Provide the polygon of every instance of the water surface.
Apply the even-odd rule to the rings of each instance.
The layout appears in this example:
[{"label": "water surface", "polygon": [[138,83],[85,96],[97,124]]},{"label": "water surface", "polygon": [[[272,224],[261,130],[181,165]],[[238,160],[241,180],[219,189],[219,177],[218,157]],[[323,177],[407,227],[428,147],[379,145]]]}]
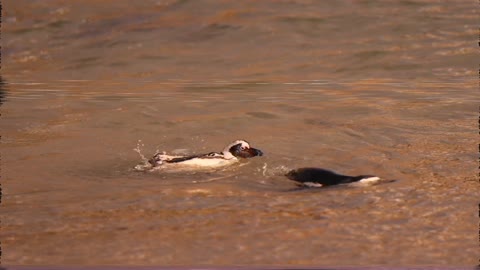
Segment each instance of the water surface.
[{"label": "water surface", "polygon": [[[473,265],[477,263],[478,199],[476,124],[478,113],[476,70],[476,3],[467,0],[444,3],[433,1],[157,1],[76,1],[5,1],[3,23],[1,104],[2,156],[2,264],[239,265],[387,265]],[[132,169],[142,161],[135,148],[148,157],[158,151],[216,152],[235,139],[245,139],[265,153],[264,157],[254,158],[227,169],[204,172],[140,173]],[[397,182],[362,188],[345,187],[299,190],[283,175],[287,170],[307,166],[316,166],[347,174],[374,174]]]}]

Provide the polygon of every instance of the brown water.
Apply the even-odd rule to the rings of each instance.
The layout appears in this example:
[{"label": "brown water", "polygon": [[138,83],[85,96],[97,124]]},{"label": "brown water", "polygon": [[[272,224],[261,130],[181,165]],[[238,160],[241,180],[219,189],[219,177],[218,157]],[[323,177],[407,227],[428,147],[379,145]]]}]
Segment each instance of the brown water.
[{"label": "brown water", "polygon": [[[0,238],[3,264],[72,265],[288,265],[292,266],[363,265],[409,265],[470,266],[478,263],[478,211],[479,193],[477,173],[477,41],[478,3],[474,1],[297,1],[17,1],[3,1],[1,113],[2,197]],[[235,139],[245,139],[266,154],[224,170],[207,172],[139,173],[132,168],[142,161],[135,148],[148,157],[158,150],[171,151],[181,149],[194,153],[218,151]],[[397,182],[361,188],[343,187],[294,191],[295,185],[283,176],[286,170],[305,166],[316,166],[347,174],[374,174]]]}]

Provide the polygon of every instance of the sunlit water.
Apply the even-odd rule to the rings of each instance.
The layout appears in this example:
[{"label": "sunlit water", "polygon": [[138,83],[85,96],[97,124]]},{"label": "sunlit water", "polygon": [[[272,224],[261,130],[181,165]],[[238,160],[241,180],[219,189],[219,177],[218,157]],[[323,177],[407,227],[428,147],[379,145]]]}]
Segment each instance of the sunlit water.
[{"label": "sunlit water", "polygon": [[[478,115],[475,51],[470,43],[476,38],[475,4],[467,1],[447,4],[433,1],[337,1],[329,3],[310,1],[144,1],[136,3],[120,1],[104,6],[103,2],[6,2],[2,28],[3,51],[1,96],[2,166],[2,263],[9,264],[300,265],[472,265],[477,262],[478,202],[476,123]],[[196,154],[220,151],[235,139],[245,139],[265,154],[221,169],[163,171],[135,170],[157,152]],[[370,174],[397,181],[366,187],[344,186],[322,189],[300,189],[283,174],[298,167],[320,167],[351,175]]]}]

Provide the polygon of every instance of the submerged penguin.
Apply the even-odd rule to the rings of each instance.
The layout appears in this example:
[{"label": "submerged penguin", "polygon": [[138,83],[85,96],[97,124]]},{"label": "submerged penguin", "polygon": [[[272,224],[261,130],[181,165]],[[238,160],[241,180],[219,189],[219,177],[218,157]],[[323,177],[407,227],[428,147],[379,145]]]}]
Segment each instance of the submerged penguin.
[{"label": "submerged penguin", "polygon": [[341,175],[334,172],[319,168],[300,168],[293,170],[289,171],[285,176],[291,180],[295,181],[297,185],[305,187],[323,187],[336,185],[343,184],[356,183],[368,185],[376,184],[376,183],[388,181],[389,182],[394,180],[384,180],[379,177],[370,175],[363,175],[355,176]]}]

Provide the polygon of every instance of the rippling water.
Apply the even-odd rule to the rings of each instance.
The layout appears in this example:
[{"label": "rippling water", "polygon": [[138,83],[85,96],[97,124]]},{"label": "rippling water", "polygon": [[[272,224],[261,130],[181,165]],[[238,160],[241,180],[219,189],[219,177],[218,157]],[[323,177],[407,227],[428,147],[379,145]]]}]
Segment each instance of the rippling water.
[{"label": "rippling water", "polygon": [[[470,1],[216,1],[96,1],[66,2],[56,1],[5,1],[2,22],[2,82],[0,86],[2,145],[2,264],[253,265],[447,265],[464,266],[477,264],[478,230],[477,207],[479,192],[476,174],[476,122],[478,115],[475,42],[476,36],[477,3]],[[198,153],[218,151],[235,139],[245,139],[266,154],[227,169],[203,172],[139,173],[132,168],[143,161],[138,151],[148,158],[158,151]],[[396,182],[363,188],[347,187],[301,190],[283,176],[287,170],[306,166],[316,166],[347,174],[374,174]]]}]

